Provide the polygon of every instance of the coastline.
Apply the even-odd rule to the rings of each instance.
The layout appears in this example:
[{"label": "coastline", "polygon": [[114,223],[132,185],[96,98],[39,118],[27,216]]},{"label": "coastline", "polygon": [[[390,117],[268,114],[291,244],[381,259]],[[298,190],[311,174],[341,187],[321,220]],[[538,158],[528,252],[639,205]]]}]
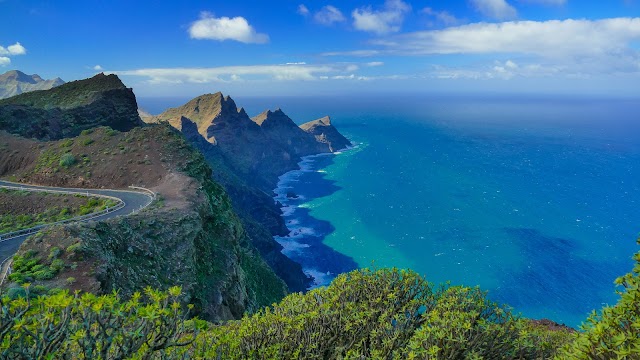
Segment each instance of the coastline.
[{"label": "coastline", "polygon": [[278,181],[274,193],[274,200],[281,205],[282,217],[289,232],[287,235],[272,237],[283,247],[282,253],[293,261],[301,265],[304,273],[314,279],[309,289],[327,285],[340,273],[356,269],[357,265],[353,259],[337,252],[323,243],[324,238],[335,230],[329,222],[313,218],[309,213],[310,209],[305,205],[308,201],[333,194],[340,189],[332,181],[325,178],[326,173],[324,169],[333,163],[334,158],[347,151],[357,148],[358,143],[332,153],[322,153],[304,156],[298,164],[298,169],[287,172],[278,177]]}]

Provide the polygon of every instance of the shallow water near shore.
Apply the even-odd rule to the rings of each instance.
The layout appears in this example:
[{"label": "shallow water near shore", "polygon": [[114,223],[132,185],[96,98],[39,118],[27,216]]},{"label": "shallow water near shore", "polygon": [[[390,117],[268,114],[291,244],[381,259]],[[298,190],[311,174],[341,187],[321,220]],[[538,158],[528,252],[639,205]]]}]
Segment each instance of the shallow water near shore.
[{"label": "shallow water near shore", "polygon": [[592,310],[616,301],[613,279],[631,270],[631,256],[638,249],[635,241],[640,229],[640,130],[639,101],[606,99],[489,97],[417,97],[377,98],[241,98],[235,100],[254,115],[266,108],[282,107],[288,115],[300,123],[329,114],[338,129],[357,143],[357,147],[339,154],[306,158],[301,171],[284,175],[277,196],[284,204],[285,218],[292,232],[291,236],[277,239],[285,248],[285,253],[300,263],[319,285],[326,284],[338,273],[365,266],[412,268],[432,281],[483,287],[493,299],[507,303],[528,317],[549,319],[577,327]]}]

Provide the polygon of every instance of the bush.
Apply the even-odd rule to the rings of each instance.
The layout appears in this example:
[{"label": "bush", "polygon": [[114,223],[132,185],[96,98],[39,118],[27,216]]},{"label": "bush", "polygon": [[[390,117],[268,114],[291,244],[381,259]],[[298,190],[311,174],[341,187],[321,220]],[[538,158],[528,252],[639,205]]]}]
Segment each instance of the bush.
[{"label": "bush", "polygon": [[65,167],[69,167],[75,164],[76,163],[76,159],[75,158],[72,154],[68,153],[62,155],[59,162],[60,166]]},{"label": "bush", "polygon": [[305,294],[291,294],[280,303],[241,320],[222,327],[213,327],[202,334],[197,343],[195,354],[197,358],[242,359],[283,359],[288,358],[345,359],[487,359],[513,358],[530,359],[551,357],[569,338],[567,331],[551,335],[547,329],[537,328],[511,314],[510,310],[488,300],[483,292],[475,288],[457,287],[435,289],[415,272],[394,270],[361,270],[337,277],[329,287],[313,290]]},{"label": "bush", "polygon": [[621,297],[616,305],[612,307],[605,307],[601,311],[592,313],[583,326],[583,332],[577,334],[574,341],[563,349],[562,357],[577,359],[640,359],[640,300],[640,252],[633,257],[636,263],[632,272],[617,279],[615,283],[623,289],[617,292]]},{"label": "bush", "polygon": [[146,289],[144,296],[137,292],[129,301],[122,301],[117,295],[97,296],[90,294],[75,297],[64,291],[56,291],[53,295],[31,298],[29,287],[25,287],[10,289],[16,297],[2,296],[0,300],[0,330],[0,352],[2,359],[122,359],[129,358],[146,359],[166,348],[190,345],[197,333],[194,322],[187,322],[179,304],[180,288],[173,288],[166,293]]}]

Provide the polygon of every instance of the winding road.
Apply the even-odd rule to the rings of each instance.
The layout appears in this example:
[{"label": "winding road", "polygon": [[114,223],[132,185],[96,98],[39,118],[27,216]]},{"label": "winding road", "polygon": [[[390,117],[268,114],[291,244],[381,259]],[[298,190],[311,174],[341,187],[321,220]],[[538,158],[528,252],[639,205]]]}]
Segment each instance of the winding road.
[{"label": "winding road", "polygon": [[[52,187],[29,185],[0,180],[0,188],[18,188],[29,191],[62,192],[84,195],[102,195],[120,199],[125,205],[120,209],[88,219],[82,221],[97,221],[104,220],[120,216],[126,216],[141,210],[150,205],[154,197],[151,192],[119,190],[85,189]],[[27,234],[0,241],[0,264],[15,254],[22,243],[25,239],[34,234]]]}]

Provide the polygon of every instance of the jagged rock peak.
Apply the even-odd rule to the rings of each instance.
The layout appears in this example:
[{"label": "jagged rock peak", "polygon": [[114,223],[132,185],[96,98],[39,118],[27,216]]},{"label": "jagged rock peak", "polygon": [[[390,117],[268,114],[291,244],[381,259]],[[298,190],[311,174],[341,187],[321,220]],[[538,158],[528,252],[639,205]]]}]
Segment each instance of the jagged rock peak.
[{"label": "jagged rock peak", "polygon": [[307,130],[311,129],[313,127],[323,126],[326,127],[332,126],[330,117],[329,116],[325,116],[325,117],[305,123],[300,126],[302,129]]},{"label": "jagged rock peak", "polygon": [[318,119],[317,121],[327,126],[331,125],[331,120],[329,116],[325,116],[325,117]]},{"label": "jagged rock peak", "polygon": [[292,119],[287,116],[280,108],[275,109],[274,111],[266,110],[260,114],[252,118],[254,122],[261,126],[266,123],[285,123],[289,125],[295,125]]}]

